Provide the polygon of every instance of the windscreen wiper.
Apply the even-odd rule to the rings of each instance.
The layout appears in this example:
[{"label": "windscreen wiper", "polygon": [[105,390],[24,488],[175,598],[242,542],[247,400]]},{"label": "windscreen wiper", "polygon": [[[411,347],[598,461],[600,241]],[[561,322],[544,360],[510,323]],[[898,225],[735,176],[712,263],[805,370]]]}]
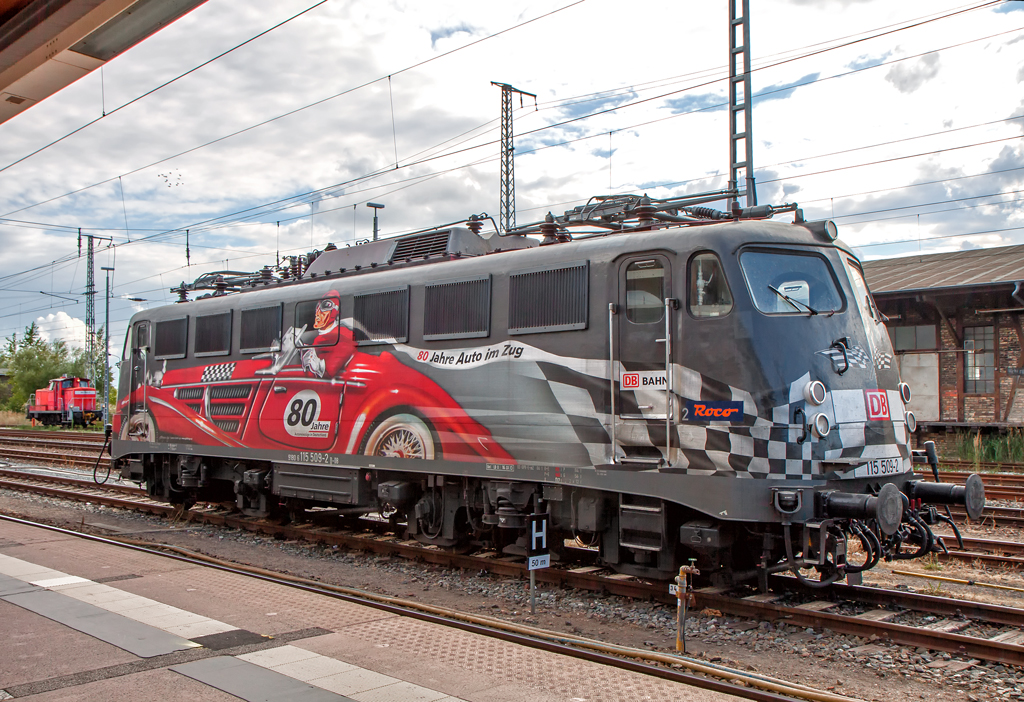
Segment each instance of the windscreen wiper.
[{"label": "windscreen wiper", "polygon": [[787,295],[768,283],[768,288],[790,304],[798,311],[802,311],[801,306],[806,309],[810,315],[817,315],[820,313],[810,306]]}]

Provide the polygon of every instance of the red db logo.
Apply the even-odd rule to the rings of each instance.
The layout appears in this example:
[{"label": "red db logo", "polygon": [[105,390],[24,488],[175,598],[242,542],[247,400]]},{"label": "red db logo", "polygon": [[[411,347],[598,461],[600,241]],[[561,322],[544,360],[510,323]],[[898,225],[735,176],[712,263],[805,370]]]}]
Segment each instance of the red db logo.
[{"label": "red db logo", "polygon": [[631,372],[629,373],[623,373],[621,377],[621,384],[622,388],[640,388],[640,374],[635,372]]},{"label": "red db logo", "polygon": [[887,395],[884,390],[865,390],[865,396],[868,420],[890,420],[890,415]]}]

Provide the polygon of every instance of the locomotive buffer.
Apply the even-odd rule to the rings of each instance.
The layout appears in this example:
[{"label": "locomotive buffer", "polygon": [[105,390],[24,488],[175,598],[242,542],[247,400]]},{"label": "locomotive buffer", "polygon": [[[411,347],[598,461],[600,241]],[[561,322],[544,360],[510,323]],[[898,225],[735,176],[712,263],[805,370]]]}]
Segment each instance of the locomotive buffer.
[{"label": "locomotive buffer", "polygon": [[529,543],[527,551],[527,563],[530,574],[530,594],[531,614],[535,614],[535,597],[536,581],[535,570],[550,567],[550,553],[548,547],[547,536],[549,515],[546,513],[529,515]]}]

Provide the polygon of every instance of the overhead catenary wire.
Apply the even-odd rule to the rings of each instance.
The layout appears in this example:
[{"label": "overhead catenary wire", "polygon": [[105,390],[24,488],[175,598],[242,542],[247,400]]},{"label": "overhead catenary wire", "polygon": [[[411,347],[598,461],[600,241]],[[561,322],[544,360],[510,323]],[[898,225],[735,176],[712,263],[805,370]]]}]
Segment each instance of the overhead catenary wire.
[{"label": "overhead catenary wire", "polygon": [[[127,221],[126,223],[126,231],[127,229]],[[546,148],[551,148],[549,147],[543,147]],[[380,187],[384,187],[386,186],[382,186]],[[981,7],[980,5],[979,7]],[[347,206],[346,204],[345,206]]]},{"label": "overhead catenary wire", "polygon": [[[229,138],[239,135],[301,111],[318,105],[383,80],[387,76],[383,76],[293,110],[205,143],[124,173],[120,175],[130,175],[217,143]],[[932,22],[944,19],[1002,2],[1005,0],[989,0],[989,1],[945,14],[925,19],[894,29],[889,29],[845,43],[782,60],[752,69],[758,71],[767,69],[826,52],[890,34],[895,32],[913,28]],[[646,103],[715,83],[721,79],[715,79],[704,83],[645,99],[631,102],[559,122],[523,133],[520,137],[533,133],[565,125],[621,109]],[[502,34],[578,4],[584,0],[579,1],[541,16],[455,49],[394,72],[390,75],[397,75]],[[16,213],[69,196],[111,181],[111,178],[67,193],[8,212],[3,216],[9,216]],[[884,65],[917,57],[924,54],[902,57],[893,61],[854,70],[842,75],[847,75],[864,70],[869,70]],[[958,46],[987,39],[1014,31],[1020,31],[1016,29],[990,36],[953,45]],[[500,139],[477,145],[470,148],[481,148],[499,143]],[[441,157],[439,156],[405,164],[405,166],[415,165]],[[932,53],[953,47],[945,47],[941,49],[934,49],[923,53]],[[390,169],[383,169],[367,176],[376,175]],[[839,76],[832,76],[812,82],[827,80]],[[789,90],[793,86],[787,86],[784,90]]]},{"label": "overhead catenary wire", "polygon": [[[237,131],[212,140],[174,155],[120,175],[129,175],[223,141],[277,121],[382,81],[386,77],[402,74],[462,51],[481,43],[498,37],[586,2],[586,0],[576,0],[569,4],[494,33],[482,38],[392,72],[389,76],[378,77],[316,101],[310,103]],[[0,169],[0,173],[34,155],[30,154]],[[79,192],[112,181],[114,177],[75,191]],[[68,193],[45,202],[49,202],[75,193]],[[9,213],[5,216],[27,209],[23,208]],[[200,66],[190,72],[197,70]]]},{"label": "overhead catenary wire", "polygon": [[101,117],[93,120],[65,135],[48,143],[32,152],[0,168],[1,173],[82,131],[105,118],[114,114],[136,103],[187,76],[220,59],[240,48],[254,41],[304,15],[330,0],[321,0],[310,7],[288,18],[185,72],[132,99],[108,112],[105,108],[105,94],[103,100],[104,104]]}]

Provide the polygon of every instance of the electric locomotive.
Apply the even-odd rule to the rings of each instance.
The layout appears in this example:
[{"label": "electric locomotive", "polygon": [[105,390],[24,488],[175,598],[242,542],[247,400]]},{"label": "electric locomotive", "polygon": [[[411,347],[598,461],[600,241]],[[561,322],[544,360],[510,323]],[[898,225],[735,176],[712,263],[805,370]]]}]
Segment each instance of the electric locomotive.
[{"label": "electric locomotive", "polygon": [[[623,573],[668,580],[691,557],[712,581],[731,582],[787,571],[820,587],[874,566],[880,558],[913,558],[944,547],[930,526],[950,519],[933,505],[964,504],[972,519],[981,515],[985,493],[976,475],[960,486],[919,481],[912,464],[927,457],[910,446],[916,425],[881,314],[872,301],[860,263],[830,222],[806,222],[795,204],[715,210],[705,206],[728,192],[663,200],[637,196],[597,198],[565,214],[499,234],[482,235],[486,215],[408,235],[317,252],[256,273],[214,272],[177,288],[179,303],[138,313],[131,319],[121,365],[113,454],[123,477],[145,482],[151,497],[174,503],[232,500],[245,513],[258,516],[330,506],[343,518],[379,512],[419,541],[448,548],[476,540],[521,554],[529,514],[547,512],[557,545],[573,541],[599,550],[602,562]],[[794,212],[792,224],[770,220],[778,212]]]}]

